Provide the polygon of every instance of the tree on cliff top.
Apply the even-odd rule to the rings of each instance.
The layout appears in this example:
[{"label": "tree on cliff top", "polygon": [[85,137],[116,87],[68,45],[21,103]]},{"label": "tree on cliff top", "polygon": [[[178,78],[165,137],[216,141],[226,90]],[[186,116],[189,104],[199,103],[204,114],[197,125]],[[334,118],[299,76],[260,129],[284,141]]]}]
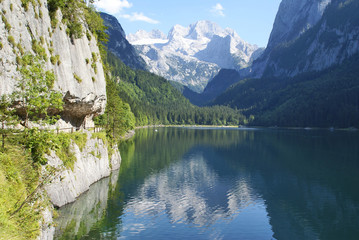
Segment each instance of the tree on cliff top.
[{"label": "tree on cliff top", "polygon": [[55,76],[53,72],[44,70],[44,63],[38,57],[28,54],[23,57],[22,65],[20,69],[21,76],[16,85],[17,90],[12,95],[13,101],[16,105],[17,114],[23,117],[24,121],[23,124],[27,129],[29,120],[34,121],[42,120],[46,123],[50,123],[59,117],[55,114],[63,109],[62,94],[59,92],[52,89],[55,81]]}]

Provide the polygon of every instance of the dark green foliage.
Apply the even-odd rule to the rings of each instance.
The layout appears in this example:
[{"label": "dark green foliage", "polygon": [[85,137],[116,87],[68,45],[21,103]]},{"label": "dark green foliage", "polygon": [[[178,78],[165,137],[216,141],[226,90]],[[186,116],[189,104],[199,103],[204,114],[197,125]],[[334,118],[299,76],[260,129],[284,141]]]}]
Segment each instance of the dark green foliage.
[{"label": "dark green foliage", "polygon": [[236,125],[245,123],[245,118],[238,111],[222,106],[201,108],[194,106],[176,89],[165,79],[156,75],[145,71],[139,70],[134,71],[128,67],[112,54],[108,54],[108,60],[112,75],[119,78],[118,84],[119,88],[119,94],[122,100],[128,103],[136,118],[136,125],[167,124],[190,124],[213,125]]},{"label": "dark green foliage", "polygon": [[14,46],[15,46],[16,42],[15,44],[15,40],[14,37],[10,35],[9,37],[8,35],[8,42]]},{"label": "dark green foliage", "polygon": [[47,159],[45,157],[45,153],[49,154],[49,151],[52,147],[52,141],[53,137],[51,132],[44,131],[40,131],[40,130],[36,128],[32,128],[30,129],[25,129],[24,137],[23,139],[25,147],[30,150],[32,158],[35,163],[41,163],[39,164],[44,165],[47,163]]},{"label": "dark green foliage", "polygon": [[45,48],[38,42],[36,40],[32,40],[32,49],[36,55],[40,57],[44,60],[47,61],[47,56]]},{"label": "dark green foliage", "polygon": [[10,32],[11,28],[11,26],[9,22],[7,20],[3,12],[2,15],[2,20],[5,25],[5,30],[6,28],[7,32]]},{"label": "dark green foliage", "polygon": [[26,11],[28,11],[29,7],[29,3],[30,3],[34,6],[36,6],[36,1],[34,0],[21,0],[22,6],[25,10]]},{"label": "dark green foliage", "polygon": [[22,65],[20,69],[21,76],[16,85],[16,90],[12,95],[12,99],[17,102],[17,112],[24,120],[24,126],[27,127],[28,121],[30,120],[34,121],[41,120],[50,123],[59,117],[55,114],[62,110],[62,93],[52,90],[55,80],[55,76],[53,72],[48,71],[44,71],[44,62],[35,56],[29,55],[25,55],[22,59]]},{"label": "dark green foliage", "polygon": [[82,80],[77,74],[73,73],[73,75],[75,79],[79,84],[80,82],[81,84]]},{"label": "dark green foliage", "polygon": [[60,56],[58,55],[54,55],[56,56],[52,56],[51,55],[50,60],[53,65],[57,64],[58,66],[60,61]]},{"label": "dark green foliage", "polygon": [[113,80],[107,79],[106,89],[107,95],[107,103],[105,112],[107,129],[107,135],[113,140],[117,140],[127,131],[135,127],[135,117],[132,112],[130,106],[126,103],[122,101],[118,94],[118,88]]},{"label": "dark green foliage", "polygon": [[[84,34],[82,21],[86,22],[89,29],[96,37],[99,43],[106,42],[107,40],[107,35],[104,30],[106,29],[100,16],[92,5],[86,5],[85,1],[73,0],[48,0],[48,6],[49,12],[52,22],[53,27],[57,26],[56,12],[59,8],[62,12],[63,16],[63,21],[67,26],[66,32],[73,39],[81,38]],[[88,39],[89,38],[90,34],[87,34]]]},{"label": "dark green foliage", "polygon": [[280,126],[315,127],[359,127],[359,67],[359,54],[352,57],[340,65],[319,73],[309,73],[293,78],[276,79],[272,78],[243,80],[216,99],[215,104],[223,104],[245,110],[246,115],[253,114],[256,116],[254,124],[266,126],[272,126],[276,125]]}]

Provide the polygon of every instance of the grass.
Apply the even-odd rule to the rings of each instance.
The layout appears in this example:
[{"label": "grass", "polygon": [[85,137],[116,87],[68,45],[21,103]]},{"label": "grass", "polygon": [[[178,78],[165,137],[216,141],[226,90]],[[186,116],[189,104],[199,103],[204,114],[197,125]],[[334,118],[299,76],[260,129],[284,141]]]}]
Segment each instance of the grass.
[{"label": "grass", "polygon": [[34,164],[29,153],[23,147],[18,145],[15,143],[10,143],[6,145],[6,149],[0,152],[0,239],[36,239],[39,233],[39,222],[42,217],[40,211],[42,202],[38,201],[36,194],[18,213],[12,215],[19,207],[25,199],[37,186],[39,182],[39,165]]},{"label": "grass", "polygon": [[[39,162],[35,162],[32,158],[31,151],[19,143],[24,136],[20,134],[7,137],[5,149],[1,149],[0,154],[0,239],[36,239],[40,232],[39,222],[42,220],[41,209],[49,203],[48,200],[41,199],[38,193],[31,195],[40,184],[40,172],[41,166]],[[56,154],[63,162],[65,167],[73,169],[76,158],[74,154],[71,150],[71,143],[74,142],[82,152],[87,144],[87,133],[76,132],[74,133],[49,133],[51,136],[52,148]],[[93,139],[101,139],[106,144],[108,144],[105,131],[91,134]],[[28,196],[32,196],[20,210],[16,212]],[[101,154],[94,151],[89,153],[101,159]]]},{"label": "grass", "polygon": [[77,146],[79,147],[80,151],[84,151],[83,150],[86,145],[87,141],[87,135],[86,133],[78,132],[74,132],[76,133],[69,134],[70,138],[74,141]]}]

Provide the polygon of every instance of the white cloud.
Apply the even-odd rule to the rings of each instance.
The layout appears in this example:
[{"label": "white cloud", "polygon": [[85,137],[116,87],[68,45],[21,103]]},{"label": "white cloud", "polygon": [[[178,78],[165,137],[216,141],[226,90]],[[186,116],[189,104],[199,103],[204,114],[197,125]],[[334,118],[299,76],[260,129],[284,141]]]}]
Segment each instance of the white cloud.
[{"label": "white cloud", "polygon": [[128,14],[120,15],[120,17],[127,19],[130,21],[141,21],[146,22],[152,24],[158,24],[159,22],[159,21],[152,19],[146,16],[142,13],[139,13],[135,12],[131,14]]},{"label": "white cloud", "polygon": [[211,12],[215,15],[217,16],[221,16],[223,17],[225,16],[224,11],[224,10],[223,6],[219,3],[216,4],[216,5],[211,8]]},{"label": "white cloud", "polygon": [[128,0],[95,0],[97,1],[93,4],[98,8],[101,9],[110,14],[115,14],[120,12],[125,8],[130,8],[132,7],[132,3],[128,2]]}]

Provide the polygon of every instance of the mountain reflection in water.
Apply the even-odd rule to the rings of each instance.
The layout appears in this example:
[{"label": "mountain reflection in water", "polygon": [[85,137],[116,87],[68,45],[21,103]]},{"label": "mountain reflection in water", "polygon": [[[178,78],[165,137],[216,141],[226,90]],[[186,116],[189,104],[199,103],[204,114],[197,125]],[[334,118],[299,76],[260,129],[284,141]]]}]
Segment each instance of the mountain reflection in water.
[{"label": "mountain reflection in water", "polygon": [[91,229],[82,235],[78,235],[77,239],[206,239],[355,239],[359,234],[359,193],[357,189],[359,178],[357,174],[359,167],[359,134],[354,132],[307,131],[293,130],[247,130],[167,128],[160,128],[157,133],[152,129],[137,130],[135,139],[121,144],[121,152],[123,159],[117,186],[108,197],[105,212]]}]

